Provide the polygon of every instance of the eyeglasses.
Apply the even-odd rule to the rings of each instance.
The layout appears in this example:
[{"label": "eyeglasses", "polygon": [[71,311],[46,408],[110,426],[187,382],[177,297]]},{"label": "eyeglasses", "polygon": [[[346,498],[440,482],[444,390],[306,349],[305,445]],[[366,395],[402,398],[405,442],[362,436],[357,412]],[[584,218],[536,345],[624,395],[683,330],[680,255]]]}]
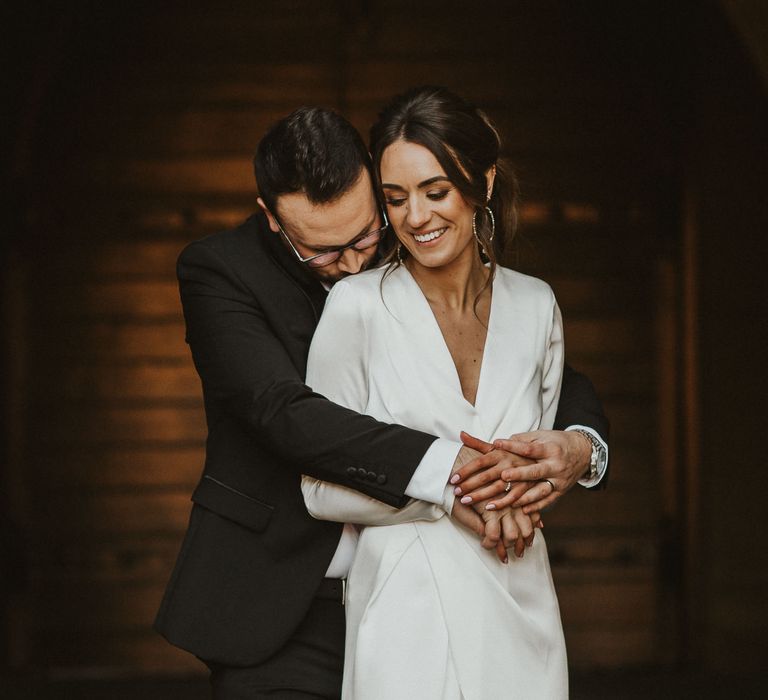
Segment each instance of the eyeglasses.
[{"label": "eyeglasses", "polygon": [[362,251],[378,244],[389,226],[388,220],[385,212],[381,211],[383,226],[363,234],[348,244],[304,258],[295,247],[280,223],[275,217],[279,230],[300,262],[314,268],[324,267],[337,261],[347,249]]}]

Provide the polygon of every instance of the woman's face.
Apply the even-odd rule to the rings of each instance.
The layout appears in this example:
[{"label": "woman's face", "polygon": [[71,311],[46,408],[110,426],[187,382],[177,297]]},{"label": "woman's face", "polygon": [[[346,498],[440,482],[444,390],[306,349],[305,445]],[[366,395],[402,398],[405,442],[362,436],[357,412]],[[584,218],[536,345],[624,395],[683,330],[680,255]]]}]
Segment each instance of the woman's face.
[{"label": "woman's face", "polygon": [[464,255],[473,255],[475,251],[472,224],[473,209],[450,180],[433,154],[425,147],[399,139],[384,150],[381,160],[380,175],[389,218],[399,240],[407,249],[416,262],[426,267],[435,268],[449,265]]}]

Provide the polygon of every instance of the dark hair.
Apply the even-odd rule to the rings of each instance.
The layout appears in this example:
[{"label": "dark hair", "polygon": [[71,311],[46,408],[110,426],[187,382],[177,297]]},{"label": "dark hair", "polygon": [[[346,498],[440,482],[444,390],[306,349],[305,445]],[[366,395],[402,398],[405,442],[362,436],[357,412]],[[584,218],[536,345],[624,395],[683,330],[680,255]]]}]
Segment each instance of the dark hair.
[{"label": "dark hair", "polygon": [[[481,248],[491,263],[491,280],[498,260],[516,232],[517,216],[518,184],[510,165],[500,157],[500,136],[485,114],[473,105],[443,87],[424,86],[415,88],[393,98],[380,113],[377,121],[370,129],[370,147],[377,181],[380,186],[380,165],[383,152],[389,146],[400,139],[426,147],[435,157],[451,181],[474,208]],[[384,260],[393,261],[398,240],[392,234],[385,243]],[[496,173],[490,200],[487,199],[486,172],[495,165]],[[485,206],[491,209],[495,223],[495,232],[491,241],[492,223]]]},{"label": "dark hair", "polygon": [[363,168],[371,172],[370,158],[360,135],[348,121],[332,110],[318,107],[302,107],[275,123],[260,140],[253,161],[255,175],[259,194],[270,211],[275,214],[276,199],[283,194],[301,192],[314,204],[331,202],[347,192],[357,181]]}]

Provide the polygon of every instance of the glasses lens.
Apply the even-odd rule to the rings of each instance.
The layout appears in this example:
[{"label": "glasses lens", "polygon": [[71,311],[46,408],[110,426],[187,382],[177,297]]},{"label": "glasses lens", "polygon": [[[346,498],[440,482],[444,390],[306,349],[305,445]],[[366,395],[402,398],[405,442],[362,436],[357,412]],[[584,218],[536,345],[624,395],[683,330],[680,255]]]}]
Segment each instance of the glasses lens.
[{"label": "glasses lens", "polygon": [[380,240],[384,230],[384,227],[370,232],[364,237],[355,242],[353,247],[357,250],[363,250],[377,244]]},{"label": "glasses lens", "polygon": [[305,262],[311,267],[322,267],[331,264],[339,259],[347,248],[352,248],[359,251],[364,250],[378,244],[387,226],[370,232],[352,244],[340,250],[331,251],[321,254]]},{"label": "glasses lens", "polygon": [[332,251],[320,254],[316,257],[314,257],[307,261],[308,266],[313,267],[322,267],[330,264],[338,260],[341,256],[343,251]]}]

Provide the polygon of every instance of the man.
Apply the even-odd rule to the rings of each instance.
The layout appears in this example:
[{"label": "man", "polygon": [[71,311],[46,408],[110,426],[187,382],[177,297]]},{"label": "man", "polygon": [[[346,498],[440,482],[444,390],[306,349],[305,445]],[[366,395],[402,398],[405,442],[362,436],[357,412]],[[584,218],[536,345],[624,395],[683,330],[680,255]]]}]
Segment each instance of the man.
[{"label": "man", "polygon": [[[301,473],[345,485],[398,508],[412,497],[451,507],[450,475],[477,454],[458,444],[395,425],[386,425],[331,403],[304,386],[307,352],[329,288],[335,280],[373,264],[385,224],[374,193],[367,151],[355,129],[336,113],[320,109],[301,109],[276,124],[261,141],[254,161],[262,211],[234,229],[191,244],[179,257],[178,272],[189,345],[202,382],[209,433],[204,474],[192,497],[194,503],[188,531],[156,621],[156,628],[173,643],[196,654],[209,665],[215,698],[337,698],[340,692],[344,634],[343,579],[354,549],[354,535],[346,525],[313,520],[305,510],[300,488]],[[598,450],[581,434],[543,431],[535,443],[520,442],[522,451],[550,450],[548,460],[531,465],[546,480],[528,502],[566,491],[588,468]],[[559,425],[587,424],[605,436],[606,425],[597,399],[584,378],[569,372],[564,386]],[[468,466],[460,497],[467,498],[472,478],[499,495],[506,489],[500,473],[527,461],[467,438],[488,454]],[[456,503],[453,516],[472,524],[475,513]]]}]

